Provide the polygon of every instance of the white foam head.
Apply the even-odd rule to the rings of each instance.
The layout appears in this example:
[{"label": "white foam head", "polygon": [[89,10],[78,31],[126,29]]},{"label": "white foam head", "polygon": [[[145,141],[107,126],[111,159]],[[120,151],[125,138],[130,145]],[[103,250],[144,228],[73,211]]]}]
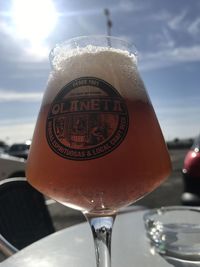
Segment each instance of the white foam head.
[{"label": "white foam head", "polygon": [[149,101],[142,81],[139,76],[137,69],[137,61],[135,55],[123,50],[110,47],[100,47],[89,45],[83,48],[67,49],[65,46],[56,48],[60,50],[55,52],[55,55],[52,60],[52,65],[53,69],[50,75],[46,92],[44,97],[43,104],[51,103],[59,91],[68,83],[75,79],[82,77],[95,77],[104,80],[110,84],[125,98],[136,100]]}]

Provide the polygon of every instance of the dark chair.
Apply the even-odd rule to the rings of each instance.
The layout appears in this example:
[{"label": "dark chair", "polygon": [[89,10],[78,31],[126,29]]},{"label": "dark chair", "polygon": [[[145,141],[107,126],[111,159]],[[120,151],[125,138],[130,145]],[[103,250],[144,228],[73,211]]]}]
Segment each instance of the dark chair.
[{"label": "dark chair", "polygon": [[55,230],[53,226],[52,221],[45,202],[44,196],[31,186],[26,180],[26,178],[10,178],[0,182],[0,248],[6,256],[10,256],[12,254],[34,242],[54,232]]}]

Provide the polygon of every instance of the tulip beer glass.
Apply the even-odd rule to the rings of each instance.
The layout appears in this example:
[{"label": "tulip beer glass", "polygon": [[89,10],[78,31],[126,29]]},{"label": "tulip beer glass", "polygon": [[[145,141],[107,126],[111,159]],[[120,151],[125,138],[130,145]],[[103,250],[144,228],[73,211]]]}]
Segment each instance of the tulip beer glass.
[{"label": "tulip beer glass", "polygon": [[49,77],[46,91],[44,95],[33,138],[27,165],[27,173],[28,181],[41,192],[65,205],[82,211],[90,223],[96,245],[97,266],[110,266],[110,244],[112,227],[116,213],[121,208],[134,202],[158,186],[169,174],[171,167],[169,157],[161,131],[151,103],[138,72],[134,47],[124,41],[117,38],[104,36],[74,38],[58,45],[50,52],[50,58],[52,69]]}]

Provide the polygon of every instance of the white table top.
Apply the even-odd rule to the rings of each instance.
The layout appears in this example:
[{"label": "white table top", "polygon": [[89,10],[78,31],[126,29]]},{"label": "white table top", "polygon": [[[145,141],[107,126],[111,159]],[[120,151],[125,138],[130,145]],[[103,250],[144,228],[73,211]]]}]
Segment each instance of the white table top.
[{"label": "white table top", "polygon": [[[65,266],[74,267],[92,267],[96,266],[94,248],[91,231],[87,223],[84,223],[77,225],[55,233],[27,247],[0,264],[1,267],[67,267]],[[150,251],[150,247],[146,236],[142,216],[143,218],[144,211],[133,207],[117,216],[114,226],[112,244],[112,266],[117,267],[129,267],[133,266],[142,267],[166,267],[172,266],[159,255],[152,255]]]}]

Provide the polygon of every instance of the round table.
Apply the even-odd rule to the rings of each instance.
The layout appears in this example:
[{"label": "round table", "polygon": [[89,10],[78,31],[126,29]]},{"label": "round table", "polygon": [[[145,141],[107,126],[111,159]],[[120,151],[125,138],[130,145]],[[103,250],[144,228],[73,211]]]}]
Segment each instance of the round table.
[{"label": "round table", "polygon": [[[96,266],[95,255],[91,231],[87,223],[81,223],[81,224],[64,229],[38,241],[10,257],[0,264],[1,267],[67,267],[65,266],[74,267],[92,267]],[[150,246],[146,236],[143,221],[143,215],[145,211],[142,207],[131,207],[124,210],[117,216],[114,226],[112,244],[112,267],[119,267],[163,267],[172,266],[164,258],[157,254],[153,255],[150,251]]]}]

